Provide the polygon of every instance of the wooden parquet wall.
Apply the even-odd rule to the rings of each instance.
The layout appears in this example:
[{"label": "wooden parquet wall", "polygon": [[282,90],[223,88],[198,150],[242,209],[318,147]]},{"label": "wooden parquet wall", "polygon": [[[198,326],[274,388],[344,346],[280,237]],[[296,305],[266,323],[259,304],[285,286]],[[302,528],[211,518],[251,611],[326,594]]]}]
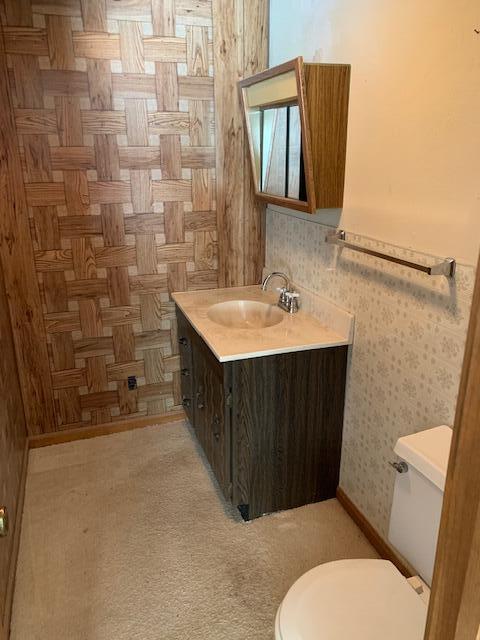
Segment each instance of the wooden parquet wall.
[{"label": "wooden parquet wall", "polygon": [[[25,184],[37,277],[41,292],[58,430],[140,415],[165,413],[181,405],[176,329],[171,291],[217,287],[217,234],[216,230],[212,28],[211,0],[4,0],[3,21],[10,86]],[[128,377],[135,376],[139,388],[130,391]]]}]

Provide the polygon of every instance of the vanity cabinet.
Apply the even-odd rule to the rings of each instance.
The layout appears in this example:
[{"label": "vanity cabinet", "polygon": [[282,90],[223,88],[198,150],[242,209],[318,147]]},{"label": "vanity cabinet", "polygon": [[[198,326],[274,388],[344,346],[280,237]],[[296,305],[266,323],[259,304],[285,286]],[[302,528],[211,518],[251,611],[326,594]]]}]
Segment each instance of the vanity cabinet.
[{"label": "vanity cabinet", "polygon": [[347,353],[347,346],[324,348],[236,360],[231,362],[220,362],[177,306],[178,331],[182,372],[182,397],[186,414],[225,497],[237,507],[245,519],[334,497],[338,485],[342,435]]},{"label": "vanity cabinet", "polygon": [[222,365],[215,357],[181,312],[177,308],[177,315],[181,372],[182,402],[185,412],[224,495],[230,500],[231,494],[230,443],[231,367]]},{"label": "vanity cabinet", "polygon": [[193,332],[192,336],[193,354],[193,366],[194,416],[193,425],[196,435],[217,480],[225,496],[229,498],[231,493],[230,450],[230,375],[230,367],[223,366],[214,356],[197,334]]},{"label": "vanity cabinet", "polygon": [[189,420],[193,427],[194,410],[193,409],[193,399],[194,395],[193,386],[193,380],[192,335],[193,329],[181,312],[177,311],[177,326],[179,349],[181,368],[181,378],[182,405]]}]

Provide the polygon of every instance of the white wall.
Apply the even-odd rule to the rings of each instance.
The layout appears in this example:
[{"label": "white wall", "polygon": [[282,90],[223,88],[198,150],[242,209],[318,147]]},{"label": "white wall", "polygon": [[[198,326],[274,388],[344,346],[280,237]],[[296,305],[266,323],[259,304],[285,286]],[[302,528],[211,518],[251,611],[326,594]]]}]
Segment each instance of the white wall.
[{"label": "white wall", "polygon": [[480,37],[474,30],[480,28],[480,1],[471,0],[270,0],[270,66],[302,54],[306,61],[348,63],[352,64],[345,199],[340,224],[345,229],[398,245],[441,256],[451,255],[464,262],[476,263],[480,237]]}]

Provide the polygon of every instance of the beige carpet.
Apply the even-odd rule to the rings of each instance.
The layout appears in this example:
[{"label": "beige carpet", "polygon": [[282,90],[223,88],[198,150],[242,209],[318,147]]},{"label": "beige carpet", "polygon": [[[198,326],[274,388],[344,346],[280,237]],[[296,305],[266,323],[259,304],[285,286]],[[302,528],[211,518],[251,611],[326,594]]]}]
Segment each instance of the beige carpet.
[{"label": "beige carpet", "polygon": [[12,623],[12,640],[244,640],[273,638],[274,616],[279,603],[293,581],[311,567],[329,560],[351,557],[376,557],[375,552],[335,499],[244,523],[222,502],[187,427],[181,422],[31,451],[30,463]]}]

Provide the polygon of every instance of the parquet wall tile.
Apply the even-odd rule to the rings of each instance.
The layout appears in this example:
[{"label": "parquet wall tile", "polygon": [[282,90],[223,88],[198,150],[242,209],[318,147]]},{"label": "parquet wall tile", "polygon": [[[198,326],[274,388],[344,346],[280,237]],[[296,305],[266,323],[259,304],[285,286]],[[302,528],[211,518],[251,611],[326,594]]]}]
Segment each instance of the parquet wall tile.
[{"label": "parquet wall tile", "polygon": [[[156,414],[177,409],[181,403],[176,325],[171,291],[217,286],[217,228],[215,205],[214,95],[211,0],[6,0],[4,36],[35,259],[43,308],[58,429],[115,420],[118,416]],[[133,375],[139,388],[128,388]]]}]

